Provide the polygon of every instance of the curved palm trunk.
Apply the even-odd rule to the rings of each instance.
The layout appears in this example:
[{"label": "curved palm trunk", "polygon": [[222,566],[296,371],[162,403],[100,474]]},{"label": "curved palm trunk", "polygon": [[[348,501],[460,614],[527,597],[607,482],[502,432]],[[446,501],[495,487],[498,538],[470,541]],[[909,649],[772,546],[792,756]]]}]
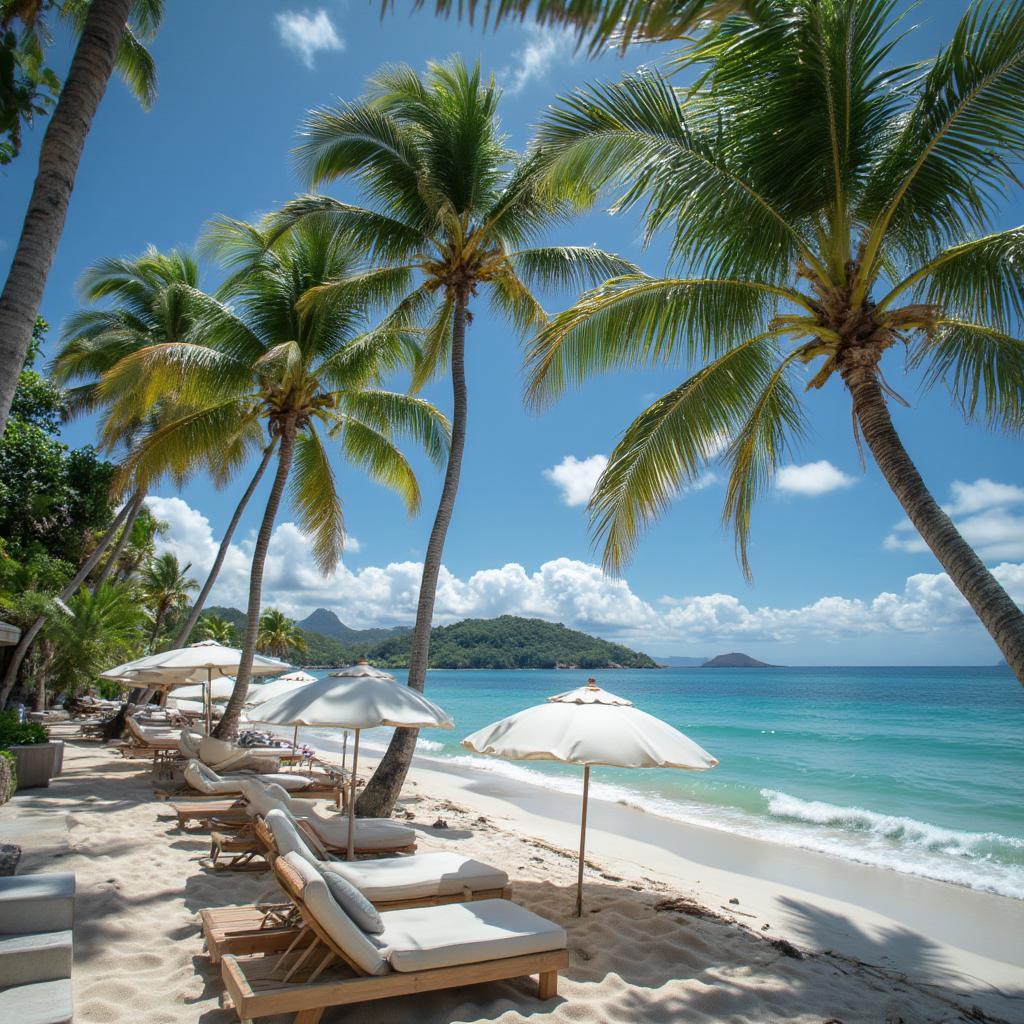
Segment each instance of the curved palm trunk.
[{"label": "curved palm trunk", "polygon": [[38,169],[20,237],[0,301],[0,431],[5,426],[21,368],[29,348],[33,328],[51,265],[57,250],[86,137],[113,70],[117,52],[130,11],[131,0],[92,0],[68,74],[43,140]]},{"label": "curved palm trunk", "polygon": [[[132,500],[124,504],[96,547],[58,596],[60,600],[66,601],[76,592],[102,557],[130,512]],[[0,708],[4,707],[14,686],[23,661],[36,637],[46,622],[46,615],[37,618],[22,634],[12,654],[0,688]]]},{"label": "curved palm trunk", "polygon": [[102,567],[92,587],[92,593],[97,593],[99,589],[107,580],[118,563],[130,540],[133,527],[142,509],[146,495],[139,489],[130,500],[128,515],[126,519],[120,536],[114,549]]},{"label": "curved palm trunk", "polygon": [[251,676],[251,671],[259,629],[264,567],[274,524],[291,467],[296,431],[295,421],[291,419],[282,424],[277,470],[254,548],[251,570],[246,626],[239,667],[232,693],[220,723],[214,733],[218,738],[233,738],[237,731]]},{"label": "curved palm trunk", "polygon": [[[460,297],[453,313],[451,372],[453,392],[452,436],[443,486],[425,556],[409,665],[408,686],[423,692],[428,664],[434,603],[446,536],[455,504],[465,443],[468,407],[464,360],[467,311],[465,299]],[[387,816],[392,812],[412,761],[418,730],[397,729],[382,760],[358,800],[356,811],[363,816]]]},{"label": "curved palm trunk", "polygon": [[171,645],[172,649],[183,647],[188,641],[203,610],[221,569],[235,531],[246,507],[257,487],[270,461],[276,442],[272,441],[264,451],[263,457],[247,488],[237,506],[223,537],[214,562],[199,594],[196,599],[182,628]]},{"label": "curved palm trunk", "polygon": [[854,410],[865,439],[879,468],[914,526],[997,644],[1017,678],[1024,684],[1024,614],[958,531],[950,518],[933,498],[901,442],[892,422],[874,363],[869,360],[867,364],[843,367],[842,375],[853,397]]}]

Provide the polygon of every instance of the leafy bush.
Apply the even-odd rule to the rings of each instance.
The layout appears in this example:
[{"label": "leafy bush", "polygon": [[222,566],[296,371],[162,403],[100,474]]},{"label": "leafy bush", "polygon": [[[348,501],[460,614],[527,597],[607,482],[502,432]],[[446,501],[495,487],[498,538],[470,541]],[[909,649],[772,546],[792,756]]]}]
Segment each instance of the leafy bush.
[{"label": "leafy bush", "polygon": [[0,712],[0,751],[6,750],[12,746],[43,743],[48,742],[48,734],[46,730],[41,724],[32,722],[19,722],[17,712],[12,709]]}]

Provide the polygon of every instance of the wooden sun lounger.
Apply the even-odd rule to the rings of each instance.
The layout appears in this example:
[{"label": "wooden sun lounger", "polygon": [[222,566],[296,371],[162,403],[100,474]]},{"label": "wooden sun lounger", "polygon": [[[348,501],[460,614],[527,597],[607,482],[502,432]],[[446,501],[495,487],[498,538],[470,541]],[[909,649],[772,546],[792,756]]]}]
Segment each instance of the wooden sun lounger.
[{"label": "wooden sun lounger", "polygon": [[318,1024],[325,1010],[331,1007],[538,974],[538,999],[547,1000],[557,996],[558,972],[569,965],[568,949],[564,949],[443,968],[369,976],[359,969],[324,931],[301,900],[301,879],[281,857],[274,863],[274,871],[302,919],[302,927],[279,932],[276,950],[265,949],[243,956],[227,953],[220,962],[226,992],[221,1004],[227,1009],[234,1009],[243,1024],[259,1017],[293,1013],[293,1024]]},{"label": "wooden sun lounger", "polygon": [[183,802],[173,802],[168,805],[176,812],[178,826],[184,829],[189,822],[195,822],[207,825],[214,817],[228,821],[237,821],[240,825],[249,821],[249,816],[245,808],[245,801],[238,798],[221,798],[191,800]]}]

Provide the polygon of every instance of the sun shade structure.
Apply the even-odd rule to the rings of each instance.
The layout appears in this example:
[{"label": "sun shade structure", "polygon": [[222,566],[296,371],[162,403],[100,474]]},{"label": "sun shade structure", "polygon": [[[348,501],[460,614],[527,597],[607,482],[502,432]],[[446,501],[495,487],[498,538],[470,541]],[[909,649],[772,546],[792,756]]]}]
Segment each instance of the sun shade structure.
[{"label": "sun shade structure", "polygon": [[208,696],[212,701],[228,700],[233,690],[234,684],[232,679],[223,676],[210,681],[208,685],[206,681],[174,688],[175,699],[202,700]]},{"label": "sun shade structure", "polygon": [[[205,679],[208,691],[213,679],[237,674],[242,652],[238,649],[227,647],[212,640],[203,640],[188,646],[139,658],[101,673],[101,677],[156,689],[170,689]],[[278,675],[291,668],[286,662],[255,654],[251,671],[254,676]],[[206,696],[206,728],[209,733],[211,723],[210,698]]]},{"label": "sun shade structure", "polygon": [[260,721],[269,724],[299,727],[332,727],[354,730],[355,736],[349,807],[348,860],[354,859],[354,824],[356,793],[356,777],[360,731],[383,726],[418,728],[453,728],[454,724],[448,713],[415,690],[380,676],[361,675],[347,678],[328,677],[260,705],[257,714]]},{"label": "sun shade structure", "polygon": [[[268,683],[250,687],[245,706],[250,712],[250,721],[260,721],[258,715],[260,705],[284,695],[292,693],[317,680],[315,676],[301,670],[296,670]],[[298,724],[293,729],[293,756],[298,753]],[[342,765],[344,769],[344,756]]]},{"label": "sun shade structure", "polygon": [[591,677],[586,686],[549,697],[546,703],[531,707],[483,728],[465,738],[461,746],[477,753],[512,760],[541,760],[583,765],[584,769],[576,912],[581,917],[590,767],[597,765],[631,768],[672,768],[701,771],[713,768],[719,761],[685,735],[663,721],[634,707],[631,701],[604,690]]},{"label": "sun shade structure", "polygon": [[339,678],[362,677],[395,681],[395,676],[373,666],[364,658],[361,658],[354,664],[330,673],[330,677]]}]

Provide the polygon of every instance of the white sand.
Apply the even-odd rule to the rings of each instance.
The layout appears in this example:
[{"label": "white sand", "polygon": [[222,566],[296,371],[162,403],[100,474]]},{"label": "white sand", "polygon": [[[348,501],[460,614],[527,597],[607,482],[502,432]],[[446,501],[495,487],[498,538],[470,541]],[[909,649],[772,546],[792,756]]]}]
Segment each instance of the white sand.
[{"label": "white sand", "polygon": [[[1024,904],[916,879],[910,895],[929,904],[921,919],[949,920],[951,937],[968,934],[969,943],[921,933],[898,918],[820,893],[820,877],[808,888],[758,878],[777,869],[761,862],[747,875],[659,849],[639,827],[622,840],[606,828],[622,822],[597,810],[590,845],[586,912],[580,922],[570,917],[575,871],[571,798],[554,813],[531,813],[473,778],[416,768],[403,801],[421,832],[421,849],[454,849],[503,866],[513,878],[513,899],[567,927],[572,958],[556,1001],[539,1003],[528,981],[488,985],[332,1011],[324,1021],[424,1024],[455,1022],[695,1022],[894,1022],[1024,1020]],[[267,874],[210,873],[199,864],[209,847],[204,832],[179,832],[167,808],[153,800],[145,763],[123,761],[105,749],[81,743],[66,749],[64,774],[47,790],[25,791],[0,810],[0,831],[26,846],[20,872],[72,870],[78,882],[75,979],[76,1022],[217,1023],[236,1019],[218,1008],[219,976],[203,955],[196,917],[199,908],[278,897]],[[816,857],[855,892],[866,890],[856,866],[796,851],[782,851],[800,880]],[[710,861],[719,843],[723,864],[761,859],[757,843],[719,834],[700,857]],[[679,898],[709,907],[721,920],[656,907]],[[786,956],[767,941],[785,936],[805,952],[802,960]],[[897,876],[864,868],[883,890]],[[440,817],[448,822],[446,831],[428,827]],[[976,1004],[988,1017],[965,1015]]]}]

